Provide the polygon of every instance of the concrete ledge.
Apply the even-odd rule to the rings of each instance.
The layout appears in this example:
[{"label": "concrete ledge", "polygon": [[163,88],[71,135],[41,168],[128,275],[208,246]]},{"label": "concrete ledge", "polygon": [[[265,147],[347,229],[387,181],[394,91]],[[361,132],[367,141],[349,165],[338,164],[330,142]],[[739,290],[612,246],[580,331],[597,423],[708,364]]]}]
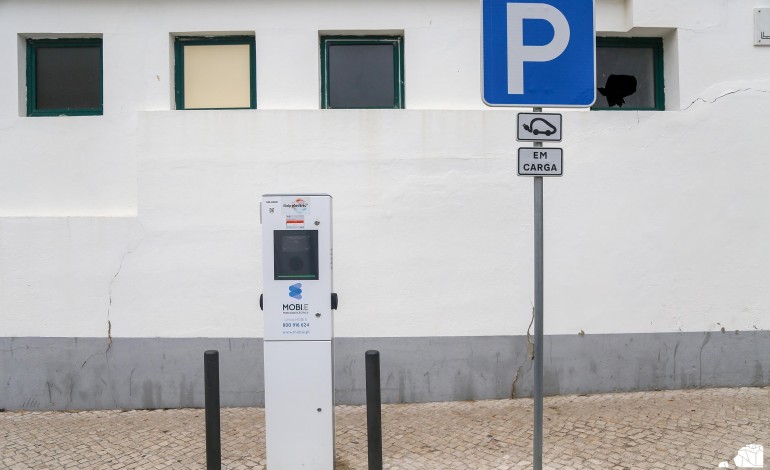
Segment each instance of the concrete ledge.
[{"label": "concrete ledge", "polygon": [[[0,407],[9,410],[123,409],[203,407],[203,352],[211,348],[220,351],[221,402],[223,406],[262,406],[264,397],[261,338],[113,338],[111,342],[103,338],[23,338],[0,338]],[[770,331],[724,332],[576,335],[545,336],[545,392],[549,395],[711,387],[770,386]],[[336,401],[340,404],[362,404],[365,398],[364,351],[374,349],[381,351],[383,399],[386,403],[468,400],[530,396],[532,392],[532,361],[527,357],[526,336],[497,336],[493,337],[335,338],[335,377]]]}]

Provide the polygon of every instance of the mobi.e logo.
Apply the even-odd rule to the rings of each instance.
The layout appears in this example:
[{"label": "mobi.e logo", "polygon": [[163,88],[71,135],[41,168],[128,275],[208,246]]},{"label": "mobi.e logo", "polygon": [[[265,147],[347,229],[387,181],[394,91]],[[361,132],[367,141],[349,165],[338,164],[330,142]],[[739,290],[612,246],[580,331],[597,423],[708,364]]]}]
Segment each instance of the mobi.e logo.
[{"label": "mobi.e logo", "polygon": [[289,295],[291,298],[298,299],[302,299],[302,284],[300,283],[295,283],[297,284],[290,285],[289,288]]},{"label": "mobi.e logo", "polygon": [[304,214],[308,209],[309,203],[302,198],[298,198],[293,201],[289,203],[284,203],[282,207],[292,209],[298,214]]}]

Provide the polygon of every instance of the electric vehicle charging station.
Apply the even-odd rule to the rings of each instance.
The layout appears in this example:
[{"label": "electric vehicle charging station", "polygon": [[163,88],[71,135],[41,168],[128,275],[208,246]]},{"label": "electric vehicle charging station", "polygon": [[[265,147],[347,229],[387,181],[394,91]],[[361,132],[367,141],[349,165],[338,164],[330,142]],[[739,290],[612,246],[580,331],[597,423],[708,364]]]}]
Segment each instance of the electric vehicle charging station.
[{"label": "electric vehicle charging station", "polygon": [[260,210],[263,238],[263,294],[259,301],[264,317],[264,366],[266,443],[267,465],[271,470],[296,470],[301,468],[324,470],[334,468],[334,446],[333,327],[332,309],[336,309],[336,296],[333,292],[332,259],[332,196],[325,194],[264,194]]}]

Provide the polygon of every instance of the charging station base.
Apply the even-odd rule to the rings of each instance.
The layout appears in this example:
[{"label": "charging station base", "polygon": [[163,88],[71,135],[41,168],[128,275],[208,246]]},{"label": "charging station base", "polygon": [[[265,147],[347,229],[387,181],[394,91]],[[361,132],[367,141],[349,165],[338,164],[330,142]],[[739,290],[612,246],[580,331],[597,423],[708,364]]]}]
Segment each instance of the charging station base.
[{"label": "charging station base", "polygon": [[265,412],[266,428],[270,430],[266,435],[267,465],[270,470],[295,470],[305,468],[315,470],[332,470],[334,466],[333,350],[331,341],[264,341],[265,385]]}]

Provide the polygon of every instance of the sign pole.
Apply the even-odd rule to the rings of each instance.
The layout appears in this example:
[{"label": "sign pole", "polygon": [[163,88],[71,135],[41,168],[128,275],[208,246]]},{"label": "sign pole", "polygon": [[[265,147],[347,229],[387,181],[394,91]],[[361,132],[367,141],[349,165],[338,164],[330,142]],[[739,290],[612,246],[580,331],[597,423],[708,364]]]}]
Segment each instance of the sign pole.
[{"label": "sign pole", "polygon": [[[596,49],[595,0],[540,0],[538,4],[527,0],[481,0],[482,45],[482,99],[488,106],[510,106],[533,107],[533,113],[520,113],[517,117],[517,141],[534,142],[534,148],[518,148],[517,175],[534,177],[534,291],[534,391],[533,470],[542,470],[543,420],[543,332],[544,328],[543,285],[543,177],[563,176],[563,151],[559,148],[543,148],[543,142],[561,142],[561,114],[542,113],[542,107],[590,107],[596,99]],[[550,24],[553,34],[547,34],[523,27],[527,20],[545,21]],[[569,81],[562,80],[565,75],[571,76]]]},{"label": "sign pole", "polygon": [[[534,422],[533,445],[533,470],[542,470],[543,420],[543,292],[544,279],[543,272],[543,176],[534,176],[534,288],[535,292],[534,307],[534,330],[535,334],[534,373]],[[534,147],[542,147],[542,142],[535,142]],[[533,112],[541,112],[542,108],[533,108]]]}]

